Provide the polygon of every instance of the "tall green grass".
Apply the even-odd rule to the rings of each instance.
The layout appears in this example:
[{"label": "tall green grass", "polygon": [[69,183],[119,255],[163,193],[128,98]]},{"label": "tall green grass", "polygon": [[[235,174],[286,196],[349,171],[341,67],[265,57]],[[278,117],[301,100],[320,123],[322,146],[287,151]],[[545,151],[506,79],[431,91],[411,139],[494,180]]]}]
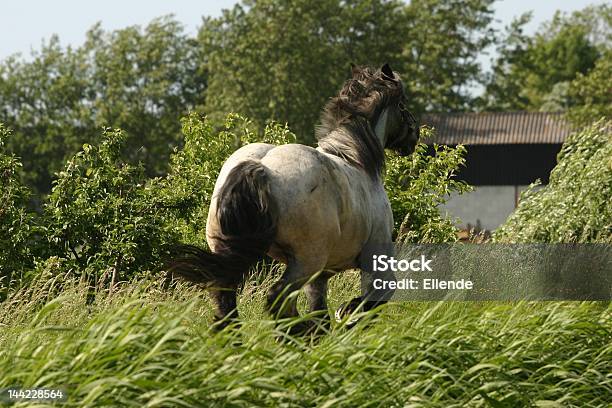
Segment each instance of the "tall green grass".
[{"label": "tall green grass", "polygon": [[[246,283],[240,298],[241,325],[215,335],[210,332],[211,307],[204,293],[183,285],[167,293],[155,282],[127,284],[110,295],[99,294],[94,304],[86,306],[87,286],[60,278],[44,277],[0,305],[0,387],[64,387],[69,394],[65,406],[186,406],[445,406],[609,406],[612,402],[612,307],[601,303],[412,303],[388,305],[377,316],[369,315],[351,331],[338,324],[321,337],[290,337],[286,331],[293,321],[272,322],[264,312],[265,292],[273,278],[259,276]],[[359,290],[356,274],[348,273],[332,279],[329,307],[336,307]]]}]

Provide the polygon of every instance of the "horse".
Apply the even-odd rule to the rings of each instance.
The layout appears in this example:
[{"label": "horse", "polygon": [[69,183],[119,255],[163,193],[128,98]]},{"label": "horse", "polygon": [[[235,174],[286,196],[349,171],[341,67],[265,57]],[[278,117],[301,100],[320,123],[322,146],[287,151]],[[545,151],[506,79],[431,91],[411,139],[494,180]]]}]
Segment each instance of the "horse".
[{"label": "horse", "polygon": [[385,148],[392,149],[403,155],[412,154],[419,137],[419,127],[413,115],[406,109],[407,99],[401,77],[386,64],[379,69],[352,66],[352,76],[343,85],[338,95],[330,99],[323,109],[315,134],[318,144],[316,148],[300,144],[277,145],[261,143],[248,144],[235,151],[223,165],[215,185],[210,205],[206,228],[207,250],[188,245],[181,245],[169,269],[188,281],[203,285],[209,291],[214,305],[214,319],[220,329],[238,317],[237,304],[237,289],[247,276],[249,269],[266,255],[286,265],[284,272],[267,294],[267,310],[276,318],[298,316],[296,297],[288,294],[303,288],[307,298],[310,312],[327,313],[326,295],[328,279],[336,273],[357,268],[361,249],[370,243],[387,244],[392,242],[393,214],[382,180],[385,161]]}]

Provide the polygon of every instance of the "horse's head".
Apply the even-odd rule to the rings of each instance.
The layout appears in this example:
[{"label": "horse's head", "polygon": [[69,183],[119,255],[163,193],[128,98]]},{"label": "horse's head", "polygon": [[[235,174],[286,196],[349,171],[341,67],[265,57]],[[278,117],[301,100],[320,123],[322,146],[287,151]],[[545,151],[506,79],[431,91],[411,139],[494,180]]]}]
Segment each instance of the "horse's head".
[{"label": "horse's head", "polygon": [[398,74],[393,72],[389,65],[385,64],[381,68],[378,73],[383,81],[389,81],[389,89],[394,90],[386,101],[386,105],[380,107],[378,116],[375,120],[374,126],[376,134],[386,148],[397,151],[402,156],[411,154],[414,150],[419,138],[419,126],[414,116],[406,109],[407,101],[403,84]]},{"label": "horse's head", "polygon": [[378,177],[384,166],[384,148],[393,149],[401,155],[407,155],[413,152],[419,137],[419,127],[413,115],[406,109],[407,101],[403,84],[398,74],[394,73],[386,63],[382,68],[377,70],[369,67],[352,66],[352,77],[345,82],[338,95],[330,100],[323,110],[320,123],[316,129],[315,135],[319,143],[319,148],[327,153],[339,156],[351,163],[366,170],[372,177]]}]

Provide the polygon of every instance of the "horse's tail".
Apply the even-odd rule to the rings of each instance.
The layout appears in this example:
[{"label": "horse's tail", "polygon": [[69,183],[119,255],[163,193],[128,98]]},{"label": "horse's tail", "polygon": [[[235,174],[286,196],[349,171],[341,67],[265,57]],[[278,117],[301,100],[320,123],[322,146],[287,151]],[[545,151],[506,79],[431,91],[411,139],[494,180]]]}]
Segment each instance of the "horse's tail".
[{"label": "horse's tail", "polygon": [[277,205],[271,193],[269,179],[264,167],[259,161],[247,160],[236,165],[229,173],[224,184],[218,192],[217,215],[220,228],[220,234],[214,237],[215,243],[214,252],[189,245],[181,245],[176,248],[175,255],[169,265],[168,271],[190,281],[208,286],[235,287],[242,282],[250,267],[263,258],[276,236],[278,217]]}]

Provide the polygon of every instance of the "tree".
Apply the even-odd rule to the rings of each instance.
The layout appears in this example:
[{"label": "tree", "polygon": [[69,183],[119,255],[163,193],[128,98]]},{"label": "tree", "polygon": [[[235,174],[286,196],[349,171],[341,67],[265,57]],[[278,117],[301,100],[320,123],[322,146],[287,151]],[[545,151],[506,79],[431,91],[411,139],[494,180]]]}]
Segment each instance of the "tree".
[{"label": "tree", "polygon": [[[204,110],[213,117],[219,118],[232,111],[239,112],[253,118],[261,128],[268,120],[287,121],[302,141],[314,141],[314,125],[326,100],[334,94],[349,70],[349,63],[363,58],[363,46],[356,39],[363,38],[372,41],[372,31],[376,30],[376,18],[388,24],[400,7],[398,2],[386,3],[378,1],[350,2],[344,7],[336,0],[327,0],[315,3],[303,0],[279,0],[245,1],[224,14],[220,19],[207,19],[199,32],[199,40],[203,49],[207,50],[206,70],[211,75]],[[383,48],[388,48],[389,39],[376,34]],[[375,53],[378,48],[371,44],[368,48]]]},{"label": "tree", "polygon": [[38,191],[49,191],[51,184],[52,175],[62,167],[62,163],[68,153],[76,151],[83,142],[92,138],[93,134],[94,120],[87,103],[90,90],[86,65],[81,51],[69,48],[62,50],[58,38],[54,36],[38,52],[34,52],[30,63],[13,56],[0,66],[0,120],[15,132],[8,142],[8,147],[22,158],[26,183],[35,186]]},{"label": "tree", "polygon": [[86,54],[90,71],[89,75],[92,110],[95,115],[95,124],[98,129],[107,126],[124,129],[131,137],[126,143],[126,151],[130,152],[132,162],[139,160],[144,162],[148,175],[165,175],[167,162],[173,147],[181,143],[179,118],[195,107],[201,98],[207,79],[198,72],[199,51],[193,39],[186,35],[181,24],[168,16],[154,20],[144,29],[135,26],[109,33],[104,32],[98,24],[89,31],[82,51]]},{"label": "tree", "polygon": [[569,96],[573,102],[573,106],[568,111],[568,118],[575,126],[585,126],[602,118],[612,120],[612,87],[610,83],[610,78],[612,78],[612,51],[608,51],[603,57],[598,60],[595,66],[587,75],[579,74],[575,80],[571,82],[568,92]]},{"label": "tree", "polygon": [[448,111],[466,109],[470,104],[469,85],[481,77],[476,57],[492,40],[490,24],[492,17],[491,0],[455,1],[430,0],[405,4],[398,1],[368,0],[325,0],[314,3],[306,0],[250,0],[236,6],[219,18],[205,20],[198,36],[201,46],[206,52],[204,67],[210,78],[203,110],[213,117],[222,117],[226,112],[237,111],[250,117],[260,126],[271,120],[287,122],[301,141],[312,142],[315,126],[321,108],[329,97],[333,95],[347,77],[350,62],[377,66],[386,61],[401,74],[407,86],[413,111],[436,110]]},{"label": "tree", "polygon": [[584,10],[568,15],[557,12],[551,21],[544,24],[532,38],[523,33],[524,25],[531,19],[529,14],[524,15],[514,21],[508,29],[499,51],[499,57],[493,66],[493,74],[487,86],[484,97],[486,110],[538,110],[565,109],[573,103],[568,94],[569,84],[579,75],[585,75],[594,67],[597,60],[601,57],[609,43],[602,39],[606,37],[604,28],[610,29],[610,7],[606,5],[590,7]]},{"label": "tree", "polygon": [[98,24],[89,31],[84,45],[75,49],[70,47],[62,48],[57,37],[52,37],[28,62],[15,56],[0,65],[0,120],[15,131],[10,141],[11,149],[23,158],[24,170],[27,183],[35,186],[37,193],[50,192],[52,176],[62,168],[65,160],[81,148],[82,144],[94,141],[104,126],[120,127],[130,132],[131,137],[125,148],[130,151],[132,161],[144,161],[148,175],[162,175],[172,148],[180,143],[180,125],[178,118],[194,107],[197,101],[201,99],[206,80],[198,71],[199,50],[183,31],[183,27],[169,16],[152,21],[145,29],[132,27],[108,33],[103,31]]},{"label": "tree", "polygon": [[477,57],[496,41],[497,32],[490,26],[493,19],[492,1],[486,0],[422,0],[411,2],[405,9],[405,22],[407,30],[401,41],[403,51],[400,71],[407,82],[412,97],[416,99],[414,108],[419,112],[427,111],[446,112],[468,110],[473,107],[474,99],[469,87],[485,81]]}]

